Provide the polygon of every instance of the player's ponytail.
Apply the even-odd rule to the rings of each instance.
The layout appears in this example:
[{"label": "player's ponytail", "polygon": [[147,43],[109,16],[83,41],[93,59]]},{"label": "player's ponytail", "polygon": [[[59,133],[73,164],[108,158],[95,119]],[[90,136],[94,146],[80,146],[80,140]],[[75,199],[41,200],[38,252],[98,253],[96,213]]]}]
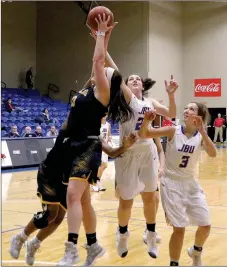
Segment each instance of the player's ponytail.
[{"label": "player's ponytail", "polygon": [[156,82],[157,81],[155,81],[150,78],[147,78],[143,80],[142,78],[142,80],[144,91],[146,91],[152,88],[153,86]]},{"label": "player's ponytail", "polygon": [[115,70],[111,78],[110,97],[110,101],[108,115],[108,120],[112,120],[112,123],[116,123],[120,122],[122,123],[126,121],[130,120],[133,115],[133,112],[131,108],[125,99],[122,91],[120,87],[122,82],[122,78],[121,74],[117,71]]}]

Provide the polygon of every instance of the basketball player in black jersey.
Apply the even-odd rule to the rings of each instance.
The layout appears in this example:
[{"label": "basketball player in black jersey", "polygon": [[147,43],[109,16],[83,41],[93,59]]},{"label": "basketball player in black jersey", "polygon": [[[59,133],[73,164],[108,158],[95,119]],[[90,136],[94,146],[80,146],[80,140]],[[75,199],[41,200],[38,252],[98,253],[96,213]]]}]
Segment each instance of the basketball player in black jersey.
[{"label": "basketball player in black jersey", "polygon": [[[11,256],[15,259],[18,259],[23,245],[26,240],[26,249],[25,260],[28,265],[33,265],[35,260],[35,253],[40,248],[40,244],[57,229],[64,219],[67,208],[66,199],[67,186],[62,183],[63,176],[68,176],[64,168],[66,165],[62,164],[63,160],[67,165],[68,159],[63,159],[62,155],[64,154],[64,141],[67,140],[65,130],[61,129],[57,138],[54,146],[47,156],[47,158],[40,164],[37,175],[37,179],[38,187],[37,194],[40,198],[42,205],[43,211],[36,214],[34,216],[22,231],[12,237],[9,251]],[[118,148],[112,148],[106,143],[104,139],[101,139],[102,146],[102,150],[111,157],[115,158],[123,153],[136,142],[136,135],[131,135],[128,137],[124,137],[122,146]],[[91,205],[82,199],[82,209],[86,211],[88,210],[87,205]],[[27,242],[28,237],[37,230],[39,230],[38,234],[33,238]],[[63,128],[67,125],[64,123]],[[94,179],[96,176],[94,173]]]},{"label": "basketball player in black jersey", "polygon": [[110,33],[113,27],[107,26],[110,18],[103,15],[97,18],[98,28],[97,37],[93,60],[93,64],[94,80],[95,86],[88,87],[81,90],[72,100],[71,110],[68,118],[67,135],[69,138],[64,144],[70,156],[71,167],[69,171],[70,175],[63,180],[64,184],[68,184],[67,193],[67,204],[68,240],[65,244],[65,254],[58,266],[71,266],[79,261],[79,257],[77,243],[82,217],[88,242],[87,251],[87,257],[85,265],[91,265],[97,257],[101,257],[104,253],[103,249],[98,243],[96,237],[96,216],[91,204],[88,209],[82,211],[82,207],[81,203],[82,199],[86,202],[90,203],[89,177],[92,171],[97,169],[101,163],[101,144],[98,138],[100,131],[102,117],[108,112],[108,118],[114,122],[119,121],[126,121],[130,119],[132,115],[132,110],[126,102],[120,87],[122,81],[122,77],[119,73],[113,69],[104,67],[105,59]]}]

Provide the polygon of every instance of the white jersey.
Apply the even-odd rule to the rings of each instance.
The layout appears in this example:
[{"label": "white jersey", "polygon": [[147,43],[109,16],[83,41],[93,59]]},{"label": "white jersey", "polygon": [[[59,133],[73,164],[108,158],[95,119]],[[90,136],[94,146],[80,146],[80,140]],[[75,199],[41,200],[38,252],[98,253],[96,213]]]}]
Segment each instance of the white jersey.
[{"label": "white jersey", "polygon": [[101,138],[103,138],[108,144],[108,138],[109,138],[108,134],[110,126],[110,125],[107,121],[105,124],[101,124],[100,133]]},{"label": "white jersey", "polygon": [[[128,136],[132,133],[137,133],[140,128],[143,122],[144,118],[144,113],[154,108],[153,106],[147,99],[139,100],[134,94],[130,102],[130,107],[132,108],[134,115],[129,121],[124,122],[124,123],[119,125],[120,141],[120,145],[122,145],[122,140],[124,136]],[[136,143],[132,146],[132,148],[142,143],[147,143],[151,144],[154,140],[149,138],[147,139],[138,139]]]},{"label": "white jersey", "polygon": [[196,132],[193,137],[188,138],[184,133],[184,127],[180,125],[176,127],[174,136],[171,141],[167,143],[165,165],[164,176],[169,178],[181,180],[190,179],[196,178],[196,173],[197,165],[201,150],[201,145],[202,137],[200,133]]}]

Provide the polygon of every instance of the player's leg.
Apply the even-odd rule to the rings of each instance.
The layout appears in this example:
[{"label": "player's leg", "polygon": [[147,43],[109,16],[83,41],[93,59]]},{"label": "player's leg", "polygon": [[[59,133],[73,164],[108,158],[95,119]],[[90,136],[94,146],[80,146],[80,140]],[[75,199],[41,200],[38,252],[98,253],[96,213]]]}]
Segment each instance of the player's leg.
[{"label": "player's leg", "polygon": [[71,149],[70,153],[74,159],[72,165],[70,177],[68,182],[67,195],[67,211],[68,233],[68,239],[65,243],[65,254],[58,264],[58,266],[71,266],[79,261],[79,257],[77,245],[79,232],[81,224],[83,218],[82,203],[81,203],[83,195],[88,188],[89,185],[88,180],[92,170],[91,165],[95,168],[101,164],[101,159],[98,155],[101,150],[101,143],[96,140],[88,140],[85,142],[71,142]]},{"label": "player's leg", "polygon": [[148,249],[148,253],[151,257],[156,258],[158,257],[158,248],[156,244],[156,234],[155,230],[156,224],[156,215],[157,211],[156,204],[156,193],[158,181],[158,156],[153,156],[157,153],[155,149],[157,148],[152,145],[143,153],[144,157],[142,158],[141,165],[139,171],[139,178],[143,183],[145,187],[144,188],[143,192],[141,192],[144,210],[144,216],[146,220],[146,242]]},{"label": "player's leg", "polygon": [[173,226],[173,232],[170,239],[169,246],[170,261],[170,265],[175,266],[179,265],[179,261],[182,247],[184,238],[185,228],[188,224],[189,219],[188,218],[186,211],[187,206],[186,205],[187,198],[185,197],[186,193],[185,192],[187,185],[185,186],[183,182],[177,180],[171,179],[164,177],[161,178],[160,185],[160,190],[162,202],[163,209],[165,213],[167,224]]},{"label": "player's leg", "polygon": [[97,184],[99,191],[104,191],[107,189],[103,188],[102,184],[101,186],[101,181],[100,181],[103,174],[103,173],[107,167],[108,161],[108,154],[107,156],[107,161],[103,162],[105,161],[102,161],[101,165],[98,170],[98,175],[99,181],[98,179]]},{"label": "player's leg", "polygon": [[26,226],[23,231],[17,234],[12,237],[9,251],[12,257],[16,259],[19,257],[21,249],[23,245],[30,235],[37,230],[40,229],[47,227],[49,223],[54,220],[58,213],[58,205],[43,205],[43,211],[36,214],[34,216]]},{"label": "player's leg", "polygon": [[82,197],[81,201],[83,213],[83,223],[86,234],[87,242],[86,246],[85,246],[87,250],[87,257],[85,262],[85,266],[89,266],[93,264],[97,258],[98,258],[104,255],[105,251],[102,247],[98,244],[96,234],[96,215],[92,205],[91,204],[91,199],[90,194],[89,185],[88,185]]},{"label": "player's leg", "polygon": [[69,180],[67,192],[67,212],[68,234],[68,239],[65,243],[65,253],[63,257],[58,264],[58,266],[70,266],[75,264],[79,261],[79,257],[77,245],[79,233],[83,215],[81,202],[82,196],[88,186],[88,182],[86,178],[82,178],[74,176],[71,176],[71,179]]},{"label": "player's leg", "polygon": [[36,236],[30,240],[26,242],[26,250],[25,259],[27,264],[29,265],[33,265],[35,260],[35,255],[36,251],[40,248],[41,242],[42,242],[49,236],[56,231],[56,230],[62,222],[65,216],[66,210],[64,209],[59,205],[48,205],[49,214],[48,221],[49,221],[48,225],[44,228],[40,229]]},{"label": "player's leg", "polygon": [[133,204],[133,199],[127,200],[122,199],[122,197],[119,197],[118,217],[118,221],[119,227],[117,230],[116,234],[117,246],[118,253],[120,257],[126,257],[128,252],[128,239],[130,234],[129,233],[128,226],[129,220],[131,216],[131,211]]},{"label": "player's leg", "polygon": [[183,246],[184,236],[185,232],[185,228],[183,227],[173,227],[173,232],[170,239],[169,246],[170,262],[170,266],[178,266],[182,248]]},{"label": "player's leg", "polygon": [[[156,217],[157,215],[157,214],[159,206],[159,201],[160,203],[159,198],[160,198],[159,193],[159,189],[157,185],[157,189],[155,193],[156,205]],[[146,245],[147,243],[147,228],[146,228],[143,234],[143,240]],[[162,240],[161,237],[157,232],[156,230],[156,243],[161,243]]]},{"label": "player's leg", "polygon": [[102,162],[101,165],[96,172],[94,170],[92,174],[94,176],[95,174],[96,183],[95,185],[91,185],[91,189],[92,188],[94,192],[105,191],[106,189],[102,187],[100,180],[101,180],[102,175],[104,171],[107,167],[107,164],[104,162]]},{"label": "player's leg", "polygon": [[156,258],[158,257],[158,249],[156,243],[156,234],[155,230],[156,222],[156,191],[152,192],[142,192],[141,194],[144,207],[144,216],[146,220],[147,229],[146,234],[146,243],[148,247],[148,253],[151,257]]},{"label": "player's leg", "polygon": [[[157,189],[155,193],[156,203],[156,218],[157,216],[158,211],[159,207],[160,197],[159,191],[159,188],[157,185]],[[161,243],[161,237],[157,232],[156,230],[157,235],[156,236],[156,243]]]},{"label": "player's leg", "polygon": [[115,186],[116,186],[115,191],[118,195],[119,202],[118,211],[118,223],[119,225],[116,232],[116,241],[118,253],[121,258],[127,256],[128,250],[128,239],[130,234],[128,229],[128,225],[131,215],[131,211],[133,203],[133,198],[140,193],[140,187],[136,185],[140,184],[139,183],[138,178],[138,160],[134,157],[134,153],[128,151],[121,157],[116,159],[115,164],[115,177],[116,181]]},{"label": "player's leg", "polygon": [[192,266],[202,266],[202,253],[205,242],[209,236],[210,232],[211,225],[207,225],[203,226],[199,226],[197,230],[195,235],[195,239],[194,246],[190,247],[188,250],[188,254],[192,259],[193,261]]},{"label": "player's leg", "polygon": [[96,185],[92,185],[92,188],[94,192],[105,191],[106,191],[106,189],[102,187],[101,182],[102,181],[100,181],[103,174],[103,173],[107,167],[108,161],[108,155],[106,153],[102,152],[102,162],[99,168],[98,167],[97,176],[97,181]]},{"label": "player's leg", "polygon": [[198,228],[195,235],[195,241],[193,246],[188,249],[188,253],[191,258],[192,258],[193,262],[193,266],[201,266],[202,264],[202,255],[203,247],[210,233],[211,224],[210,219],[210,215],[208,206],[206,200],[206,198],[201,187],[200,186],[197,181],[193,181],[192,186],[193,191],[192,189],[193,194],[190,195],[188,211],[189,217],[191,221],[192,221],[194,225],[198,225]]}]

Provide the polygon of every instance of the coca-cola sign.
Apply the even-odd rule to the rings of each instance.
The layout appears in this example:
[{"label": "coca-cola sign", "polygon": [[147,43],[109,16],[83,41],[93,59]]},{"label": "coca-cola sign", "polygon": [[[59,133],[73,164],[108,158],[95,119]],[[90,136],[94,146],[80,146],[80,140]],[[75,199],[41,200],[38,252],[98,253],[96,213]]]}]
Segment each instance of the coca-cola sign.
[{"label": "coca-cola sign", "polygon": [[221,78],[215,78],[213,79],[195,79],[194,96],[197,97],[220,97],[221,95]]}]

